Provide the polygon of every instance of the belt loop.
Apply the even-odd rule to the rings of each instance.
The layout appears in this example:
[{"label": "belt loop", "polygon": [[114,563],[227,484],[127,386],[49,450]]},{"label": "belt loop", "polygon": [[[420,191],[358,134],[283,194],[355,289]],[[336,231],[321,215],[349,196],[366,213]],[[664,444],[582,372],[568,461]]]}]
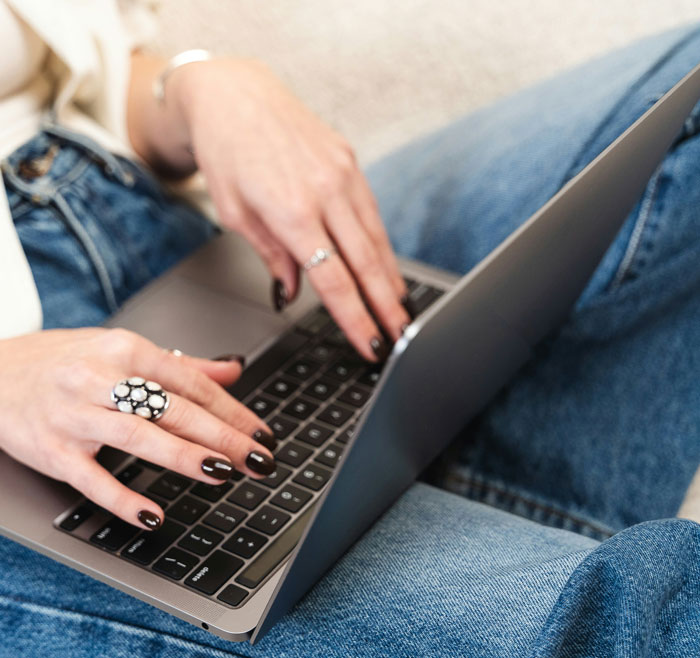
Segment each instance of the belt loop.
[{"label": "belt loop", "polygon": [[48,134],[57,137],[78,147],[87,152],[97,160],[103,163],[106,174],[117,180],[126,187],[134,187],[134,176],[121,164],[116,156],[90,138],[67,129],[56,122],[55,112],[49,111],[43,116],[41,126],[43,131]]},{"label": "belt loop", "polygon": [[52,204],[56,207],[58,217],[80,243],[97,276],[110,312],[114,313],[118,308],[115,291],[110,278],[106,264],[90,235],[77,218],[70,206],[58,190],[47,186],[34,183],[28,183],[18,176],[6,158],[0,163],[0,167],[7,186],[36,205],[45,206]]}]

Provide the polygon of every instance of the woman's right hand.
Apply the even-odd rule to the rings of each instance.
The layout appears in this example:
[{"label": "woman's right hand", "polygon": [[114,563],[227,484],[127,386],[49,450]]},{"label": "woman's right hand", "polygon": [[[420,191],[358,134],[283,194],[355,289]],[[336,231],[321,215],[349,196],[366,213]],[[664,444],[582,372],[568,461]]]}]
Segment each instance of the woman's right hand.
[{"label": "woman's right hand", "polygon": [[[67,482],[91,500],[129,523],[152,530],[161,524],[164,513],[156,503],[124,486],[94,459],[103,445],[111,446],[205,483],[221,484],[235,469],[256,479],[272,473],[275,467],[273,455],[266,446],[275,447],[272,432],[257,416],[221,388],[232,383],[241,375],[240,361],[215,361],[177,356],[124,329],[90,329],[51,330],[0,341],[0,448],[17,460],[50,477]],[[116,410],[110,391],[118,381],[137,375],[159,383],[170,396],[170,406],[156,423]]]}]

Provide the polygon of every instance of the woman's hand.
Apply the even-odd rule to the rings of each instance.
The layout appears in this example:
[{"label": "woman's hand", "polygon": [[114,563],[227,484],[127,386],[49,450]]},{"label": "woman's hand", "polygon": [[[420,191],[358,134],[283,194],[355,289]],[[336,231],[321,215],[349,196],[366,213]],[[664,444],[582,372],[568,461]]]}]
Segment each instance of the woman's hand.
[{"label": "woman's hand", "polygon": [[[240,361],[211,361],[170,354],[141,337],[121,329],[50,330],[0,342],[0,448],[22,463],[51,477],[69,483],[88,498],[128,522],[151,529],[159,526],[164,514],[155,502],[125,487],[94,460],[102,445],[109,445],[205,483],[220,484],[235,469],[253,477],[264,477],[276,468],[270,450],[251,436],[273,448],[275,440],[266,424],[221,388],[235,381],[241,373]],[[156,423],[117,410],[110,396],[114,384],[133,375],[158,382],[170,396],[170,406]]]},{"label": "woman's hand", "polygon": [[[358,351],[369,360],[381,359],[387,351],[381,332],[368,310],[368,306],[391,340],[396,340],[410,319],[402,303],[406,288],[376,206],[376,202],[347,142],[302,105],[262,64],[248,60],[222,58],[183,66],[172,72],[167,81],[163,125],[171,128],[150,131],[150,148],[143,130],[140,151],[153,161],[167,161],[170,169],[186,170],[185,145],[191,146],[197,164],[203,173],[223,224],[245,236],[265,261],[274,278],[275,303],[279,309],[297,294],[299,267],[307,262],[318,248],[337,247],[339,253],[307,273],[321,299]],[[130,112],[131,117],[147,117],[143,109]]]}]

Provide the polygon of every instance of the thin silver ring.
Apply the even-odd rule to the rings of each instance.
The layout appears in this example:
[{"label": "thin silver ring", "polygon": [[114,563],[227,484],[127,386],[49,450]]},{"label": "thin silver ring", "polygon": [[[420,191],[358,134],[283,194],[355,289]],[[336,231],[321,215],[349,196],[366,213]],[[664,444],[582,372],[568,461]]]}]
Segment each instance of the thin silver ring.
[{"label": "thin silver ring", "polygon": [[170,398],[159,383],[138,376],[134,376],[115,383],[111,393],[111,399],[115,403],[117,410],[123,413],[134,414],[151,421],[155,421],[159,419],[169,406]]},{"label": "thin silver ring", "polygon": [[305,263],[303,267],[307,271],[317,266],[322,264],[336,254],[338,250],[334,247],[329,247],[327,248],[317,248],[314,252],[309,260]]}]

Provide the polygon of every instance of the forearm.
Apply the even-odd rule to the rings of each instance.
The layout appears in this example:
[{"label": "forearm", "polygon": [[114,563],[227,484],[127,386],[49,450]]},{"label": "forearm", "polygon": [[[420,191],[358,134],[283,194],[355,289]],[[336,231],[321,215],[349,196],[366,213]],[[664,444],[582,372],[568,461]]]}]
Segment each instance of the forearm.
[{"label": "forearm", "polygon": [[177,71],[168,79],[166,101],[161,102],[155,98],[152,92],[153,81],[164,71],[168,61],[162,57],[136,52],[131,55],[131,72],[127,104],[127,120],[129,137],[135,152],[156,170],[165,175],[175,177],[183,177],[192,173],[197,168],[190,149],[189,133],[176,89],[170,89],[177,86]]}]

